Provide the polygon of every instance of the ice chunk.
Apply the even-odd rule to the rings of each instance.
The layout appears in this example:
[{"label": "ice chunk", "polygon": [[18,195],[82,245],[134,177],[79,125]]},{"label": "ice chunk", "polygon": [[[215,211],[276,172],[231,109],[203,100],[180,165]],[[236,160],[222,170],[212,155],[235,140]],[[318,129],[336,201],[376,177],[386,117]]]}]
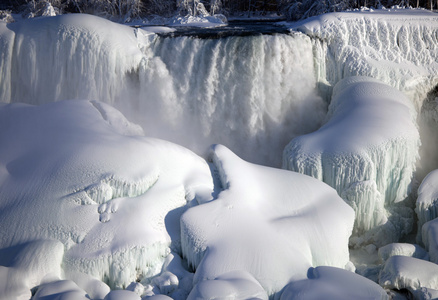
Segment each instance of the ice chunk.
[{"label": "ice chunk", "polygon": [[392,243],[378,249],[378,255],[380,260],[384,262],[390,257],[398,255],[399,256],[405,256],[417,258],[425,260],[429,260],[429,254],[423,248],[418,245],[405,243]]},{"label": "ice chunk", "polygon": [[[95,102],[71,100],[36,106],[18,104],[0,105],[0,144],[9,146],[0,148],[0,185],[2,189],[0,196],[0,251],[8,251],[36,240],[53,239],[44,255],[37,250],[31,251],[26,256],[24,281],[29,290],[39,284],[42,276],[50,271],[58,277],[65,274],[89,293],[102,296],[105,285],[99,287],[90,278],[96,278],[114,288],[122,288],[134,281],[140,281],[160,274],[165,259],[172,249],[180,252],[180,217],[186,207],[210,199],[213,191],[213,184],[209,167],[205,160],[184,148],[165,141],[132,135],[132,131],[125,128],[136,128],[110,107],[103,105],[97,110]],[[116,116],[120,121],[109,124],[110,116]],[[87,274],[88,278],[74,275],[79,273]],[[45,271],[41,271],[35,266],[41,266]],[[9,266],[7,260],[2,266]],[[0,256],[3,261],[7,256]]]},{"label": "ice chunk", "polygon": [[379,284],[385,288],[402,290],[400,289],[407,289],[411,291],[419,290],[422,288],[434,289],[434,290],[438,289],[438,266],[434,263],[411,257],[403,256],[391,256],[386,262],[384,268],[380,273]]},{"label": "ice chunk", "polygon": [[438,169],[428,174],[423,180],[418,190],[418,194],[415,211],[416,211],[418,219],[418,225],[417,225],[420,230],[418,232],[417,238],[421,243],[422,239],[421,234],[421,229],[426,222],[433,220],[438,217],[438,190],[437,186],[438,178]]},{"label": "ice chunk", "polygon": [[406,198],[413,175],[420,142],[415,120],[416,114],[412,104],[402,93],[374,79],[362,77],[351,77],[339,83],[335,88],[329,110],[327,123],[316,132],[296,138],[285,148],[283,159],[284,168],[312,176],[332,186],[345,201],[355,209],[356,215],[353,244],[372,243],[383,245],[397,240],[403,234],[411,231],[413,223],[412,211],[402,203]]},{"label": "ice chunk", "polygon": [[303,299],[304,300],[335,299],[384,299],[388,299],[386,291],[373,281],[354,273],[343,269],[323,266],[309,269],[308,275],[308,279],[293,282],[288,285],[281,295],[281,300]]},{"label": "ice chunk", "polygon": [[270,296],[280,290],[292,279],[304,279],[310,266],[329,265],[344,268],[349,261],[348,248],[348,239],[351,233],[354,217],[353,210],[327,185],[313,178],[293,172],[265,167],[248,163],[242,160],[224,146],[218,145],[213,148],[210,156],[219,173],[224,189],[216,200],[189,209],[182,217],[181,222],[183,255],[196,270],[195,283],[205,280],[212,280],[233,270],[241,270],[250,273],[263,287]]},{"label": "ice chunk", "polygon": [[194,288],[186,300],[218,299],[245,299],[264,300],[268,300],[268,296],[266,292],[252,276],[246,272],[242,271],[236,271],[224,274],[212,280],[205,280],[198,283]]}]

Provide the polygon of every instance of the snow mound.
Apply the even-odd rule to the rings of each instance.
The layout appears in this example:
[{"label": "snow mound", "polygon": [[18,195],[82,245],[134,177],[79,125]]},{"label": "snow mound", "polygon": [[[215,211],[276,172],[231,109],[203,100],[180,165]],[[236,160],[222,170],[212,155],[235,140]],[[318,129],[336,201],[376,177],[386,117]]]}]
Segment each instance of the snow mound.
[{"label": "snow mound", "polygon": [[183,255],[191,266],[196,269],[194,282],[199,284],[202,280],[213,280],[226,273],[236,270],[246,271],[253,276],[270,295],[280,291],[291,279],[305,279],[309,267],[323,265],[335,266],[343,268],[349,263],[348,240],[351,233],[354,217],[352,209],[342,201],[332,188],[310,177],[293,172],[265,167],[245,162],[224,146],[218,145],[212,148],[210,157],[217,171],[224,189],[216,200],[189,209],[181,218],[182,242]]},{"label": "snow mound", "polygon": [[[166,256],[173,250],[180,252],[180,216],[190,205],[209,200],[214,189],[209,166],[203,159],[184,148],[165,141],[134,135],[141,132],[138,127],[123,119],[121,114],[111,107],[101,103],[71,100],[36,106],[20,104],[0,104],[0,145],[8,145],[0,148],[0,185],[2,189],[0,196],[0,252],[9,254],[0,256],[2,275],[8,274],[7,285],[0,290],[0,299],[16,281],[24,283],[28,291],[39,284],[51,272],[54,278],[75,280],[80,287],[95,295],[102,295],[109,289],[95,280],[105,281],[111,288],[124,288],[131,282],[145,280],[160,273]],[[42,243],[44,251],[34,245],[40,245],[39,240],[55,240]]]},{"label": "snow mound", "polygon": [[[55,299],[64,300],[85,300],[90,299],[84,290],[77,286],[74,281],[68,280],[60,280],[44,284],[38,287],[36,294],[31,298],[34,300],[43,300],[52,299],[57,300]],[[97,299],[96,297],[92,299]]]},{"label": "snow mound", "polygon": [[407,289],[411,291],[421,291],[422,288],[437,290],[438,288],[438,266],[434,263],[411,257],[403,256],[392,256],[387,260],[383,269],[380,274],[379,284],[385,288],[401,290],[402,289]]},{"label": "snow mound", "polygon": [[436,185],[438,181],[438,169],[428,174],[423,180],[417,192],[418,196],[417,198],[415,211],[416,211],[418,219],[418,229],[419,227],[417,238],[420,243],[422,241],[421,230],[424,224],[438,217],[438,189]]},{"label": "snow mound", "polygon": [[224,274],[212,280],[205,280],[198,283],[194,288],[187,299],[188,300],[218,299],[245,299],[264,300],[268,300],[268,296],[266,292],[252,276],[246,272],[242,271],[236,271]]},{"label": "snow mound", "polygon": [[406,198],[415,167],[420,142],[415,120],[415,109],[402,93],[374,79],[363,77],[350,77],[342,81],[335,87],[327,118],[328,122],[317,131],[292,140],[285,149],[283,159],[284,168],[312,176],[332,186],[338,193],[356,212],[353,244],[374,243],[379,246],[396,241],[404,233],[410,232],[413,224],[412,211],[401,202]]},{"label": "snow mound", "polygon": [[381,261],[386,262],[390,257],[395,256],[405,256],[417,258],[429,261],[429,255],[426,250],[418,245],[405,243],[392,243],[378,249],[378,255]]},{"label": "snow mound", "polygon": [[425,10],[392,10],[375,10],[371,12],[347,12],[326,14],[312,18],[296,24],[292,24],[292,28],[303,32],[315,39],[316,60],[317,64],[316,69],[319,73],[318,80],[325,85],[333,86],[342,79],[351,76],[368,76],[379,80],[405,93],[419,108],[426,95],[438,82],[438,45],[436,37],[438,30],[438,17],[435,13]]},{"label": "snow mound", "polygon": [[308,300],[331,299],[344,300],[355,299],[388,299],[386,291],[373,281],[349,271],[333,267],[323,266],[309,269],[308,275],[308,279],[292,282],[286,287],[281,296],[280,300],[292,300],[299,299]]}]

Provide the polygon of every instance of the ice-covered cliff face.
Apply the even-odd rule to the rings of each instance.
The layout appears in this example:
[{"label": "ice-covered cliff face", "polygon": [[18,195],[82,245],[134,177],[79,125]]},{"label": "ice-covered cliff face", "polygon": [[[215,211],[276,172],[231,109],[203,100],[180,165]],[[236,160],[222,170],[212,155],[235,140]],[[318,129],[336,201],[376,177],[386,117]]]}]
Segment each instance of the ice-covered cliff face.
[{"label": "ice-covered cliff face", "polygon": [[432,12],[421,10],[402,10],[337,13],[328,14],[312,18],[292,26],[293,29],[303,32],[314,39],[317,79],[322,84],[327,84],[332,87],[341,79],[351,76],[368,76],[379,80],[392,86],[406,94],[416,105],[418,111],[428,92],[438,83],[437,71],[438,67],[438,45],[436,36],[438,32],[438,16]]}]

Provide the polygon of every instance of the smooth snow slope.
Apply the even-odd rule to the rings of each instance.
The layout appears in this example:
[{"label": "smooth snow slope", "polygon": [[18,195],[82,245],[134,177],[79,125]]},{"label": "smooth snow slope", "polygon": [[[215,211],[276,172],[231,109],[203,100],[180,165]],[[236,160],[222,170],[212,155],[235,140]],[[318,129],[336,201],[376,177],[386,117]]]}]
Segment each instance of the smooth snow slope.
[{"label": "smooth snow slope", "polygon": [[[255,165],[244,161],[222,145],[217,145],[212,149],[211,158],[217,170],[224,189],[214,201],[190,209],[181,217],[182,243],[183,255],[196,270],[194,281],[199,284],[204,280],[213,280],[210,285],[219,284],[218,277],[234,270],[242,270],[250,273],[271,296],[277,293],[290,281],[306,278],[309,267],[325,265],[343,268],[349,266],[348,240],[353,226],[354,216],[353,210],[327,185],[311,177],[293,172]],[[224,298],[231,295],[223,294],[218,287],[216,297]]]},{"label": "smooth snow slope", "polygon": [[66,276],[79,282],[90,275],[108,284],[113,288],[121,288],[136,280],[140,281],[160,273],[166,256],[173,250],[180,251],[180,233],[179,218],[191,202],[210,200],[213,187],[210,170],[206,162],[185,148],[163,141],[139,136],[142,132],[141,128],[128,122],[119,112],[103,103],[84,101],[63,101],[36,107],[22,104],[0,105],[0,114],[0,232],[0,278],[6,281],[6,291],[0,291],[0,299],[11,298],[23,288],[7,292],[10,287],[22,284],[27,292],[45,280]]},{"label": "smooth snow slope", "polygon": [[327,123],[316,132],[296,138],[285,149],[283,166],[288,169],[312,176],[332,186],[344,200],[354,208],[356,214],[353,244],[374,243],[379,246],[396,241],[404,234],[409,233],[413,225],[413,212],[405,205],[400,205],[406,198],[415,168],[420,141],[415,121],[416,114],[412,104],[402,93],[372,78],[360,77],[350,77],[340,82],[335,88],[329,110]]}]

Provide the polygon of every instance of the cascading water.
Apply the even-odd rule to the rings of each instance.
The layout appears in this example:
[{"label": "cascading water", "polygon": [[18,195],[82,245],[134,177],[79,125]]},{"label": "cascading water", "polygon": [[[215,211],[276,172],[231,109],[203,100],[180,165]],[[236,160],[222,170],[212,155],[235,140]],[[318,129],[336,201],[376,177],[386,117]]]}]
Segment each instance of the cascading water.
[{"label": "cascading water", "polygon": [[[36,21],[45,23],[45,32],[33,30],[32,20],[9,25],[1,30],[3,47],[14,44],[2,57],[2,101],[38,104],[54,101],[83,98],[103,101],[114,105],[132,120],[142,125],[147,135],[162,138],[181,144],[201,154],[213,143],[225,144],[242,157],[253,162],[280,166],[283,147],[294,137],[317,129],[326,113],[326,103],[317,95],[311,39],[302,34],[280,34],[212,39],[202,39],[190,37],[161,37],[139,29],[135,29],[101,20],[96,29],[96,17],[84,16],[78,17],[62,16]],[[117,26],[124,27],[121,34],[110,36],[98,27]]]}]

